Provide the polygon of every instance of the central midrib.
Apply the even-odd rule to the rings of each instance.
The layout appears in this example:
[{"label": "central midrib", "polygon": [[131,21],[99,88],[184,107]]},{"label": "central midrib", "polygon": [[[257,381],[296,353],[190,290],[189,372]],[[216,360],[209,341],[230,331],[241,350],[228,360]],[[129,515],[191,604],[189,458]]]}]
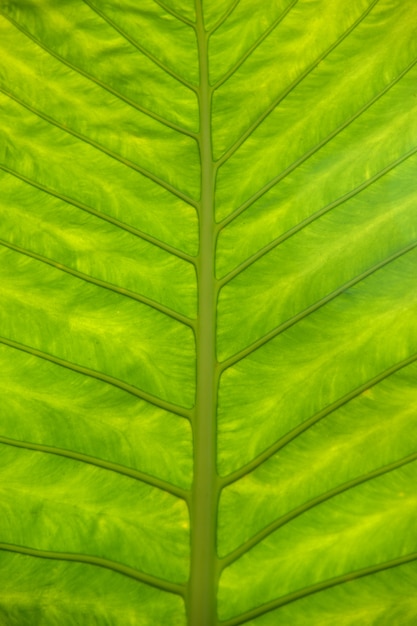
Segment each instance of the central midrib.
[{"label": "central midrib", "polygon": [[191,568],[186,600],[187,606],[188,626],[212,626],[217,623],[216,610],[217,575],[216,534],[218,490],[216,466],[216,419],[217,397],[215,341],[216,319],[215,236],[214,203],[215,173],[212,155],[211,120],[211,88],[209,84],[208,51],[208,35],[204,27],[202,0],[196,0],[196,27],[199,61],[199,150],[201,166],[201,196],[199,206],[199,251],[197,267],[198,303],[198,318],[196,332],[197,370],[196,403],[193,421],[194,477],[190,510],[191,536]]}]

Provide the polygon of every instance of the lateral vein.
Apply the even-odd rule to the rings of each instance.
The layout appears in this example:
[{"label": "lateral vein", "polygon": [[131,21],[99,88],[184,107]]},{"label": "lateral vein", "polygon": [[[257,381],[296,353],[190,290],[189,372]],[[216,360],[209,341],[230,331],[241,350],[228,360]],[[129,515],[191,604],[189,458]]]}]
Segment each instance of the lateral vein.
[{"label": "lateral vein", "polygon": [[36,45],[81,76],[94,83],[133,108],[139,111],[148,117],[181,134],[195,138],[195,133],[172,122],[155,113],[114,89],[109,85],[80,68],[76,66],[44,44],[18,23],[12,18],[0,10],[0,14],[16,28]]},{"label": "lateral vein", "polygon": [[322,61],[341,44],[344,40],[365,18],[380,0],[373,0],[366,10],[360,16],[341,36],[307,67],[305,71],[277,98],[271,104],[245,132],[223,155],[216,163],[217,168],[224,164],[259,126],[274,110],[316,67]]},{"label": "lateral vein", "polygon": [[0,436],[0,444],[55,455],[84,463],[123,475],[152,486],[184,500],[188,500],[188,491],[177,486],[141,471],[113,462],[89,455],[71,450],[47,445],[17,440],[8,437]]},{"label": "lateral vein", "polygon": [[0,87],[0,91],[5,95],[20,105],[28,110],[41,119],[58,128],[62,131],[75,137],[84,143],[89,145],[125,166],[141,174],[183,201],[197,209],[198,207],[198,202],[174,187],[145,168],[125,158],[86,136],[68,127],[46,114],[33,107],[2,87]]},{"label": "lateral vein", "polygon": [[145,241],[154,245],[164,251],[169,253],[194,265],[196,264],[196,257],[190,255],[136,228],[109,215],[103,213],[76,200],[70,198],[37,182],[0,163],[0,169],[15,177],[33,187],[64,202],[90,214],[119,228]]},{"label": "lateral vein", "polygon": [[221,560],[221,566],[223,570],[253,548],[270,535],[277,530],[306,512],[327,501],[359,485],[393,471],[401,467],[417,460],[417,453],[413,453],[401,459],[371,471],[363,475],[342,484],[310,500],[277,519],[257,533]]},{"label": "lateral vein", "polygon": [[184,585],[170,582],[140,571],[126,565],[100,557],[82,554],[37,549],[20,545],[5,543],[0,543],[0,550],[17,553],[40,558],[62,561],[68,561],[81,563],[101,567],[110,570],[151,586],[167,592],[182,596],[186,593]]},{"label": "lateral vein", "polygon": [[208,38],[210,38],[216,30],[217,30],[224,24],[240,3],[240,0],[234,0],[230,5],[229,7],[223,15],[208,32]]},{"label": "lateral vein", "polygon": [[158,5],[167,13],[171,15],[177,19],[179,21],[190,26],[194,29],[195,29],[196,25],[195,23],[179,13],[172,8],[167,5],[161,0],[154,0],[154,2]]},{"label": "lateral vein", "polygon": [[354,114],[323,139],[295,161],[279,174],[272,179],[239,207],[233,211],[220,222],[218,224],[218,229],[221,230],[251,206],[259,199],[301,165],[328,143],[355,121],[403,78],[417,63],[417,59],[414,59],[403,71],[380,92],[369,101]]},{"label": "lateral vein", "polygon": [[375,386],[379,383],[393,375],[397,372],[417,361],[417,353],[415,353],[393,365],[367,381],[355,389],[349,392],[294,428],[249,462],[237,470],[227,475],[220,478],[221,488],[224,488],[248,474],[261,465],[295,439],[312,427],[321,420],[356,398],[361,394]]},{"label": "lateral vein", "polygon": [[345,583],[389,569],[403,565],[411,562],[417,560],[417,551],[410,554],[378,564],[350,572],[324,581],[296,591],[277,599],[266,603],[256,608],[230,619],[221,622],[220,626],[239,626],[250,620],[261,616],[278,608],[313,594],[330,588]]},{"label": "lateral vein", "polygon": [[[81,0],[87,5],[99,16],[106,22],[129,43],[145,56],[178,82],[196,93],[197,89],[196,86],[191,83],[178,74],[172,69],[167,66],[167,65],[139,43],[119,26],[90,0]],[[192,136],[196,137],[197,136],[194,132]]]},{"label": "lateral vein", "polygon": [[0,240],[0,245],[8,248],[16,252],[37,260],[58,270],[62,271],[79,279],[103,288],[146,305],[178,322],[194,329],[195,324],[193,320],[159,303],[152,299],[127,289],[89,275],[62,264],[49,258],[1,239]]},{"label": "lateral vein", "polygon": [[216,82],[213,86],[213,91],[217,90],[224,83],[240,68],[247,59],[261,44],[268,36],[283,20],[286,16],[298,2],[298,0],[293,0],[285,9],[258,39],[242,56],[229,71],[225,73],[223,77]]},{"label": "lateral vein", "polygon": [[417,147],[409,151],[381,170],[360,185],[348,192],[302,221],[275,239],[252,255],[219,280],[219,284],[220,288],[227,284],[262,257],[285,241],[293,236],[322,216],[347,201],[351,199],[363,191],[411,157],[417,153]]},{"label": "lateral vein", "polygon": [[13,340],[0,336],[0,342],[10,347],[27,353],[88,377],[101,381],[122,390],[155,406],[189,420],[191,419],[191,411],[183,407],[171,403],[114,377],[97,371],[65,360],[40,350]]},{"label": "lateral vein", "polygon": [[260,348],[291,327],[307,317],[340,295],[345,291],[361,282],[374,273],[417,247],[417,241],[413,241],[412,243],[374,265],[355,277],[345,283],[307,308],[278,326],[265,335],[242,350],[224,361],[220,365],[221,371],[224,371]]}]

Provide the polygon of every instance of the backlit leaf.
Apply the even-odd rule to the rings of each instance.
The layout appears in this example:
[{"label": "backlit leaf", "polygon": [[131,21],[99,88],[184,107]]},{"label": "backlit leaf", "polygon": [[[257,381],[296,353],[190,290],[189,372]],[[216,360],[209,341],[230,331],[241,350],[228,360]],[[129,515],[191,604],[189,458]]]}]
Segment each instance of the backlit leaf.
[{"label": "backlit leaf", "polygon": [[414,0],[227,0],[3,0],[0,4],[0,128],[0,344],[1,378],[0,441],[0,622],[6,626],[392,626],[411,626],[417,622],[417,408],[417,7]]}]

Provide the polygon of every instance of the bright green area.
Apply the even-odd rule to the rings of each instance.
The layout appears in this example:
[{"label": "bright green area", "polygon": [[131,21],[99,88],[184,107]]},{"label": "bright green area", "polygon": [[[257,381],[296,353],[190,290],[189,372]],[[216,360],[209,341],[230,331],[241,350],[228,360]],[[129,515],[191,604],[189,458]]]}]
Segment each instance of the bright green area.
[{"label": "bright green area", "polygon": [[0,622],[12,626],[352,626],[414,626],[417,620],[417,383],[417,41],[415,0],[273,0],[119,0],[13,0],[0,4],[0,368]]},{"label": "bright green area", "polygon": [[[107,569],[65,561],[46,560],[9,552],[1,551],[0,560],[2,571],[8,573],[2,579],[0,618],[5,624],[24,626],[60,624],[67,626],[136,626],[155,626],[155,624],[169,624],[173,626],[182,626],[185,622],[184,608],[181,599],[177,595],[169,594]],[[38,590],[34,593],[34,580]]]}]

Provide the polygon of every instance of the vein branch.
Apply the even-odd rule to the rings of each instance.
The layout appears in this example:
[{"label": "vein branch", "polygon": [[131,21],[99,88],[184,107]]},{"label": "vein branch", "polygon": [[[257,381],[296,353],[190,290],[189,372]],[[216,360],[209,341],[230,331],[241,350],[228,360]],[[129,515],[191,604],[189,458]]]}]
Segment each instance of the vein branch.
[{"label": "vein branch", "polygon": [[101,567],[131,578],[138,581],[167,592],[182,596],[186,593],[184,585],[173,583],[156,577],[120,563],[103,558],[89,555],[37,549],[25,546],[7,543],[0,543],[0,550],[41,558],[62,561],[67,561],[81,563]]},{"label": "vein branch", "polygon": [[119,26],[90,0],[83,0],[84,3],[89,6],[91,10],[95,12],[99,16],[117,32],[129,43],[161,69],[177,81],[196,93],[197,89],[196,86],[191,83],[178,74],[177,73],[140,44],[123,29]]},{"label": "vein branch", "polygon": [[275,520],[221,560],[221,566],[223,570],[253,548],[270,535],[277,530],[306,512],[327,501],[357,486],[388,473],[417,460],[417,453],[413,453],[401,459],[371,471],[363,475],[342,484],[312,499],[301,505],[279,518]]},{"label": "vein branch", "polygon": [[270,105],[230,148],[218,160],[215,164],[219,167],[224,164],[253,133],[260,125],[275,109],[317,66],[321,62],[342,43],[347,36],[362,22],[379,0],[374,0],[362,14],[341,36],[307,67],[297,79],[287,87],[285,91],[273,101]]},{"label": "vein branch", "polygon": [[226,72],[223,77],[218,80],[213,86],[213,91],[217,90],[220,86],[226,82],[243,64],[270,34],[283,20],[293,7],[297,4],[298,0],[293,0],[286,8],[271,24],[268,28],[252,45],[232,67],[229,71]]},{"label": "vein branch", "polygon": [[16,252],[37,260],[47,265],[64,272],[86,282],[108,290],[146,305],[178,322],[188,326],[193,329],[195,325],[193,320],[145,296],[136,293],[103,280],[94,277],[69,267],[49,258],[1,239],[0,240],[0,245],[8,248]]},{"label": "vein branch", "polygon": [[371,275],[412,250],[417,247],[417,241],[414,241],[405,247],[379,262],[345,283],[330,293],[299,313],[278,326],[262,337],[220,364],[221,371],[224,371],[260,348],[285,331],[310,315],[337,297],[350,288],[356,285],[367,278]]},{"label": "vein branch", "polygon": [[142,113],[148,117],[181,134],[194,138],[196,138],[196,133],[166,119],[136,102],[127,96],[121,93],[96,77],[75,65],[57,53],[39,40],[7,14],[0,12],[0,14],[25,36],[33,42],[37,46],[81,76],[94,83],[131,107]]},{"label": "vein branch", "polygon": [[152,486],[184,500],[188,500],[188,491],[177,486],[141,471],[116,463],[108,461],[89,455],[82,453],[53,446],[17,440],[8,437],[0,436],[0,444],[55,455],[84,463],[123,475]]},{"label": "vein branch", "polygon": [[94,140],[68,127],[46,114],[33,107],[5,89],[0,87],[0,92],[16,102],[21,106],[25,108],[41,119],[58,128],[62,131],[75,137],[81,141],[93,147],[116,161],[137,172],[151,180],[156,184],[193,207],[197,209],[198,203],[190,197],[177,189],[167,182],[154,174],[145,168],[129,160],[100,144]]},{"label": "vein branch", "polygon": [[234,0],[230,5],[229,7],[223,15],[214,25],[208,32],[208,38],[210,38],[216,30],[217,30],[224,24],[240,3],[240,0]]},{"label": "vein branch", "polygon": [[183,407],[171,403],[125,382],[116,378],[89,368],[68,361],[40,350],[13,340],[0,336],[0,342],[10,347],[32,355],[88,377],[101,381],[126,392],[155,406],[191,421],[191,411]]},{"label": "vein branch", "polygon": [[368,179],[354,189],[324,207],[299,223],[272,241],[240,264],[222,278],[219,282],[220,287],[223,287],[262,257],[285,241],[293,236],[322,216],[337,207],[356,196],[411,157],[417,153],[417,147],[406,153]]},{"label": "vein branch", "polygon": [[33,180],[0,163],[0,169],[31,186],[66,203],[94,216],[115,226],[120,229],[129,233],[147,242],[156,246],[162,250],[169,253],[194,265],[196,262],[196,258],[134,227],[111,216],[103,213],[76,200],[70,198]]},{"label": "vein branch", "polygon": [[166,3],[161,0],[154,0],[155,3],[159,6],[167,13],[171,15],[177,19],[179,21],[185,24],[190,26],[195,29],[196,25],[195,23],[186,17],[182,15],[175,10],[169,6],[165,4]]},{"label": "vein branch", "polygon": [[417,361],[417,353],[415,353],[393,365],[367,381],[355,389],[349,392],[332,403],[296,427],[279,439],[251,461],[234,472],[220,478],[221,488],[224,488],[240,479],[248,474],[264,463],[278,452],[321,420],[330,415],[340,408],[370,389],[406,367]]},{"label": "vein branch", "polygon": [[238,626],[283,606],[318,592],[367,576],[374,574],[396,567],[398,567],[417,560],[417,552],[415,552],[404,556],[344,574],[301,589],[284,596],[271,601],[235,617],[221,622],[221,626]]},{"label": "vein branch", "polygon": [[346,120],[322,140],[301,156],[284,170],[265,185],[257,192],[220,222],[218,226],[219,230],[221,230],[251,206],[259,199],[322,148],[355,121],[403,78],[417,63],[417,59],[414,59],[407,67],[380,92],[376,95],[362,107],[352,116]]}]

